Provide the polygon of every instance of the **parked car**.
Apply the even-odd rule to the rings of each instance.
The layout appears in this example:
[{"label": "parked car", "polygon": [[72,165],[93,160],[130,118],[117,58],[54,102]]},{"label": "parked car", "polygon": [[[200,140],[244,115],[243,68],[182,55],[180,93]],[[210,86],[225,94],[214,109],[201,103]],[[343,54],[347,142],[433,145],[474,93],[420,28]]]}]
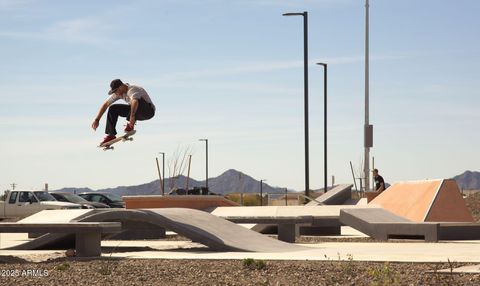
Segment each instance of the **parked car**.
[{"label": "parked car", "polygon": [[86,192],[84,193],[80,193],[79,196],[90,202],[97,202],[105,204],[112,208],[125,208],[125,204],[120,196],[119,196],[115,194],[104,192]]},{"label": "parked car", "polygon": [[193,187],[195,188],[191,188],[187,191],[186,189],[180,188],[175,188],[171,190],[168,194],[169,195],[219,195],[208,190],[208,188],[204,187]]},{"label": "parked car", "polygon": [[46,191],[23,190],[5,191],[5,201],[0,201],[0,218],[23,218],[44,210],[59,209],[80,209],[81,205],[68,202],[62,202],[58,201]]},{"label": "parked car", "polygon": [[100,208],[111,208],[106,204],[98,202],[90,202],[79,196],[71,193],[65,192],[50,192],[50,193],[56,200],[64,202],[68,202],[75,203],[81,205],[83,209]]}]

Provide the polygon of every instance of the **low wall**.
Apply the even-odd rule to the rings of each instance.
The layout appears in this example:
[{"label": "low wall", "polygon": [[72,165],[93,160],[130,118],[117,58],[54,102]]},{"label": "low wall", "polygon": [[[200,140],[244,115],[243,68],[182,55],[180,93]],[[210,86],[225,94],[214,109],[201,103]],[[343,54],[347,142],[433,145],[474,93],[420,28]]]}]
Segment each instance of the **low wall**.
[{"label": "low wall", "polygon": [[210,195],[206,196],[198,195],[170,196],[152,195],[147,196],[123,196],[122,198],[126,205],[127,210],[128,209],[162,208],[186,208],[204,210],[212,207],[225,206],[238,206],[240,205],[221,196],[214,196]]}]

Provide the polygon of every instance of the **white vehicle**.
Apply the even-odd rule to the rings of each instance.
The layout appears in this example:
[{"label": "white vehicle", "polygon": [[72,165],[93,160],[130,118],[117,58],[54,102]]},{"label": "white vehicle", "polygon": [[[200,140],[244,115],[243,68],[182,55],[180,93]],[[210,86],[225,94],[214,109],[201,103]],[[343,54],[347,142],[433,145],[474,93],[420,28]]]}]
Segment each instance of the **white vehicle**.
[{"label": "white vehicle", "polygon": [[22,190],[16,190],[12,191],[5,191],[5,200],[0,202],[0,218],[21,218],[29,216],[43,210],[58,209],[80,209],[82,205],[66,202],[62,202],[58,201],[46,191]]}]

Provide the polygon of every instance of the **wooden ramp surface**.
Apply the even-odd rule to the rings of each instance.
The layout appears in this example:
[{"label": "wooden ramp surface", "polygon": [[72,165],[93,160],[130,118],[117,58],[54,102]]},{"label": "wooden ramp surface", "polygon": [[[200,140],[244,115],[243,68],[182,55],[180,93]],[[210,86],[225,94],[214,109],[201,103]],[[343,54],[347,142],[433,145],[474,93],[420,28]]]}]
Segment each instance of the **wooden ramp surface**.
[{"label": "wooden ramp surface", "polygon": [[456,183],[453,179],[446,179],[444,180],[432,180],[405,182],[394,184],[387,189],[370,202],[369,205],[377,205],[397,215],[416,222],[475,222],[465,203]]}]

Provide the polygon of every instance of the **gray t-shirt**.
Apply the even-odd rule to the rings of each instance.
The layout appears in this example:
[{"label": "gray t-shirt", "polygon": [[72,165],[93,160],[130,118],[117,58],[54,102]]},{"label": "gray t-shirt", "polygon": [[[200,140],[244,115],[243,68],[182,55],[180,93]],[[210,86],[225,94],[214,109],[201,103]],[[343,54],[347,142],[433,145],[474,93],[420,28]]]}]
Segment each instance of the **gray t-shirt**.
[{"label": "gray t-shirt", "polygon": [[148,103],[152,104],[152,106],[155,110],[155,106],[152,101],[148,94],[142,87],[136,85],[124,84],[127,85],[128,89],[126,93],[122,95],[116,95],[114,92],[107,100],[109,104],[110,105],[117,101],[117,100],[122,99],[129,104],[130,104],[132,99],[143,99]]}]

